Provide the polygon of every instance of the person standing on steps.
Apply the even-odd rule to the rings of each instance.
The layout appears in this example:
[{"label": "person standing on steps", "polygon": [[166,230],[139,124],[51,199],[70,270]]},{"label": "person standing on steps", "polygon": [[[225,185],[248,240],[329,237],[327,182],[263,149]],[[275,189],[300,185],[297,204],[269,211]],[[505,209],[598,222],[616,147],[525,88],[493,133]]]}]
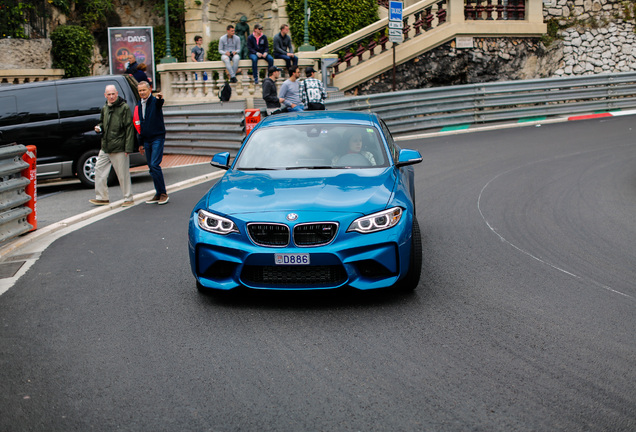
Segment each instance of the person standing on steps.
[{"label": "person standing on steps", "polygon": [[134,149],[134,131],[132,115],[129,107],[125,100],[119,96],[116,88],[113,84],[105,87],[106,104],[102,107],[99,124],[95,128],[96,132],[102,134],[101,146],[95,166],[95,186],[96,198],[88,201],[95,205],[110,205],[107,181],[112,165],[118,178],[124,199],[122,206],[126,207],[134,204],[129,167],[129,155]]},{"label": "person standing on steps", "polygon": [[278,95],[276,81],[279,78],[281,70],[275,66],[273,66],[268,69],[268,77],[264,79],[262,86],[262,92],[263,98],[266,103],[266,110],[268,115],[281,111],[281,103]]},{"label": "person standing on steps", "polygon": [[152,95],[150,85],[146,82],[141,82],[138,87],[138,91],[141,99],[138,103],[136,107],[137,114],[135,118],[139,117],[138,134],[139,151],[145,155],[156,192],[154,196],[149,200],[145,202],[148,204],[157,204],[162,205],[168,203],[169,200],[161,167],[166,133],[162,108],[165,101],[160,92],[155,96]]}]

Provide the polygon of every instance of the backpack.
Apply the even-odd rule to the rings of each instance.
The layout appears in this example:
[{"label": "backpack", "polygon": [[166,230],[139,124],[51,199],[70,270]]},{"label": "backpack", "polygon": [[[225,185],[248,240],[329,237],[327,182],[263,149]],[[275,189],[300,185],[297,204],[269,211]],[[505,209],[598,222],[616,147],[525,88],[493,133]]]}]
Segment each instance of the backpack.
[{"label": "backpack", "polygon": [[222,88],[219,93],[219,97],[222,102],[229,101],[231,96],[232,90],[230,84],[226,82],[224,86]]}]

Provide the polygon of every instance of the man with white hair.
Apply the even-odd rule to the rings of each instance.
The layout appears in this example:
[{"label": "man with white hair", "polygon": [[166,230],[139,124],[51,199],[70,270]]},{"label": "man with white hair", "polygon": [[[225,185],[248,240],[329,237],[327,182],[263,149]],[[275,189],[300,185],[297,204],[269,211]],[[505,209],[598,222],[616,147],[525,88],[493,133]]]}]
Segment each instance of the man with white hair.
[{"label": "man with white hair", "polygon": [[128,154],[134,151],[135,138],[131,111],[125,100],[118,95],[118,91],[114,85],[108,85],[105,89],[106,104],[102,107],[99,125],[95,126],[95,132],[102,134],[101,147],[95,167],[95,184],[96,198],[88,201],[95,205],[106,205],[110,204],[107,180],[112,165],[116,173],[121,187],[124,200],[123,207],[134,205],[129,167],[129,158]]}]

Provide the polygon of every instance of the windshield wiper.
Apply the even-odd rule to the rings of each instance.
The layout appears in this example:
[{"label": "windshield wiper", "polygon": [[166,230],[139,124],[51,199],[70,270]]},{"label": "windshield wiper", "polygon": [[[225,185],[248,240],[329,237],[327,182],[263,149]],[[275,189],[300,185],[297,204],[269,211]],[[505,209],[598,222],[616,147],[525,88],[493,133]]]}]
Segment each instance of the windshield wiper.
[{"label": "windshield wiper", "polygon": [[287,167],[286,170],[290,170],[307,169],[330,169],[334,168],[330,165],[319,165],[315,166],[305,166],[291,167]]},{"label": "windshield wiper", "polygon": [[282,168],[277,168],[259,167],[241,167],[236,169],[243,171],[247,171],[266,170],[278,170]]}]

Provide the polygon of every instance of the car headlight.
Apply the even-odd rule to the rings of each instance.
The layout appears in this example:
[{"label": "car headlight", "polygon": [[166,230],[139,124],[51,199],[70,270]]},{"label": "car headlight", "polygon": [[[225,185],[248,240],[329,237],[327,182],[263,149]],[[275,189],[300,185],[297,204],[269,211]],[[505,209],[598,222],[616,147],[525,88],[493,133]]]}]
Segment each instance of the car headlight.
[{"label": "car headlight", "polygon": [[198,224],[201,229],[214,233],[224,235],[234,232],[239,232],[234,222],[228,219],[200,209],[197,214]]},{"label": "car headlight", "polygon": [[391,228],[397,224],[401,218],[403,212],[400,207],[396,207],[356,219],[348,228],[347,232],[354,231],[365,234],[379,231]]}]

